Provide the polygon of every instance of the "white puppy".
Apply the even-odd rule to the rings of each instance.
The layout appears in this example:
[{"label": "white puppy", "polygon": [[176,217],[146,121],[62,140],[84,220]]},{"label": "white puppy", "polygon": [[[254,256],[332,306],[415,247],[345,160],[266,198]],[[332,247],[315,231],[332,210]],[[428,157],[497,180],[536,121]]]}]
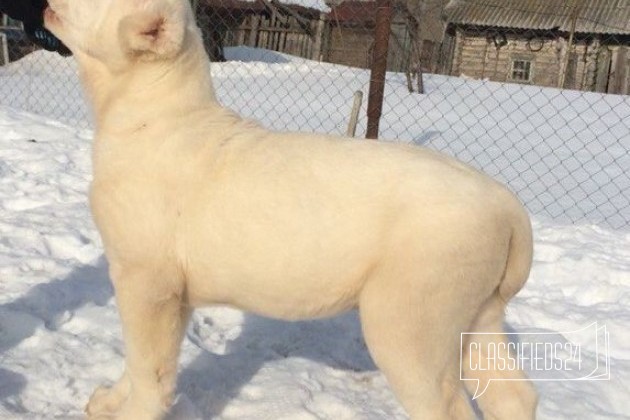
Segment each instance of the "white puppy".
[{"label": "white puppy", "polygon": [[[330,316],[358,306],[367,347],[407,412],[416,420],[466,419],[475,417],[459,378],[460,332],[465,331],[494,331],[476,339],[505,344],[502,326],[505,303],[526,283],[532,259],[532,239],[528,216],[517,199],[500,184],[455,160],[421,148],[319,135],[271,132],[221,107],[214,97],[208,61],[188,0],[51,0],[45,15],[45,25],[74,52],[96,120],[91,208],[104,243],[122,321],[126,348],[126,370],[120,381],[111,388],[98,388],[86,408],[89,418],[160,419],[169,410],[175,386],[179,348],[192,307],[214,303],[230,305],[267,316],[291,320]],[[533,418],[537,397],[528,381],[513,381],[491,386],[478,402],[485,417],[514,420]],[[468,372],[468,378],[524,379],[522,371]]]}]

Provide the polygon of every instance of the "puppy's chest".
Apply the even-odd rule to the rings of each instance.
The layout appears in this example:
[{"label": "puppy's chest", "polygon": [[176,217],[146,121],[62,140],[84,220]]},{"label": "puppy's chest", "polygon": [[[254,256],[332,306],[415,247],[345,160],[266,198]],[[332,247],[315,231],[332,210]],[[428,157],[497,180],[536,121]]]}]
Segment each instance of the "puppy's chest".
[{"label": "puppy's chest", "polygon": [[177,187],[162,177],[145,174],[128,174],[122,173],[117,175],[110,174],[105,177],[95,174],[90,193],[90,203],[95,222],[103,239],[106,248],[110,251],[126,255],[162,252],[173,243],[174,227],[178,212]]}]

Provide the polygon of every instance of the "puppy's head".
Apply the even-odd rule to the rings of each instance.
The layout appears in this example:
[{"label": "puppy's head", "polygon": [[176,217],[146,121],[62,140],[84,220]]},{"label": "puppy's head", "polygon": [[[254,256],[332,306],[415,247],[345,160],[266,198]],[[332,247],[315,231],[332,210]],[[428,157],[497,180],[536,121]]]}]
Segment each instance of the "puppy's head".
[{"label": "puppy's head", "polygon": [[50,0],[44,15],[45,26],[69,47],[79,60],[83,58],[95,59],[112,68],[121,68],[126,64],[140,60],[145,61],[167,60],[176,56],[182,51],[188,31],[195,28],[194,18],[187,0]]}]

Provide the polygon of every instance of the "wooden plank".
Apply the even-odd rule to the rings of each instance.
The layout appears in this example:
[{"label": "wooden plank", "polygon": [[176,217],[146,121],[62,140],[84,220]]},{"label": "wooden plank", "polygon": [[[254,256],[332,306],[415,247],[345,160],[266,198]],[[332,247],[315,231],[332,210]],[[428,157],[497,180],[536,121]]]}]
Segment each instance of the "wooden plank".
[{"label": "wooden plank", "polygon": [[350,118],[349,123],[346,134],[346,136],[350,137],[354,137],[356,134],[356,130],[363,97],[363,92],[359,90],[355,92],[354,96],[353,105]]},{"label": "wooden plank", "polygon": [[615,79],[612,92],[620,95],[624,95],[626,93],[627,83],[628,49],[625,47],[619,47],[616,52],[617,54],[617,60],[614,67],[615,71]]},{"label": "wooden plank", "polygon": [[324,13],[320,13],[319,18],[316,25],[315,35],[315,39],[312,51],[310,58],[314,60],[321,61],[322,59],[322,47],[324,35],[325,21],[325,17]]},{"label": "wooden plank", "polygon": [[620,47],[612,47],[611,58],[608,82],[608,87],[607,92],[613,94],[618,92],[618,82],[619,76],[618,78],[619,62],[619,55]]},{"label": "wooden plank", "polygon": [[6,34],[2,33],[0,33],[0,65],[5,65],[9,63],[10,62],[8,44],[8,40]]},{"label": "wooden plank", "polygon": [[260,23],[260,17],[256,15],[252,16],[251,17],[252,25],[251,25],[248,45],[251,47],[257,47],[258,27]]},{"label": "wooden plank", "polygon": [[563,83],[563,88],[568,89],[576,89],[577,73],[578,58],[576,52],[572,51],[568,53],[568,59],[566,59],[564,63],[565,67]]},{"label": "wooden plank", "polygon": [[630,48],[626,46],[621,48],[624,48],[625,62],[623,66],[622,65],[623,71],[623,75],[621,78],[622,89],[621,89],[620,93],[626,95],[630,94]]},{"label": "wooden plank", "polygon": [[595,87],[595,91],[598,92],[605,93],[607,90],[608,81],[608,77],[610,69],[610,52],[605,44],[600,49],[597,58]]}]

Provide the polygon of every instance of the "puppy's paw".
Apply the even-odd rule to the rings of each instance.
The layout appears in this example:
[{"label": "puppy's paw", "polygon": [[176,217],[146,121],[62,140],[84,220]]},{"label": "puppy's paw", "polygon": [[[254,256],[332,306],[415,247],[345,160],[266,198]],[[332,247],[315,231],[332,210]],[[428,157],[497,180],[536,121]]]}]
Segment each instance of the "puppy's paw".
[{"label": "puppy's paw", "polygon": [[117,387],[108,388],[110,387],[99,386],[93,393],[85,409],[85,411],[89,420],[100,420],[116,418],[116,414],[120,411],[127,397],[126,395],[123,395]]}]

